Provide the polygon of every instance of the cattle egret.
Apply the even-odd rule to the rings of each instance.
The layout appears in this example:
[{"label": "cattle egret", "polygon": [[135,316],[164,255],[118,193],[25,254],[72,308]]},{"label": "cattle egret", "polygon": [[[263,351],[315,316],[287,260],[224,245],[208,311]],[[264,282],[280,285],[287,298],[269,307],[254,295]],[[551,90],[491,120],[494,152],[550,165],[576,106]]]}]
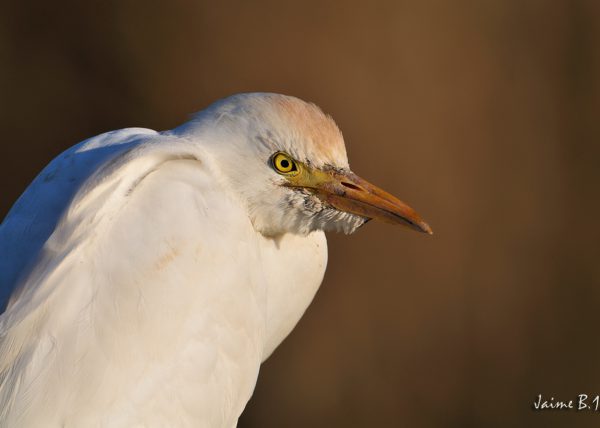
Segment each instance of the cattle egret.
[{"label": "cattle egret", "polygon": [[430,228],[408,205],[350,172],[342,136],[333,120],[316,106],[288,96],[258,93],[237,95],[218,101],[179,127],[163,133],[137,127],[109,132],[79,143],[54,159],[37,177],[13,207],[0,227],[0,303],[5,310],[0,319],[0,426],[13,427],[234,427],[253,391],[261,364],[296,325],[321,283],[327,260],[325,230],[351,233],[371,218],[430,233]]}]

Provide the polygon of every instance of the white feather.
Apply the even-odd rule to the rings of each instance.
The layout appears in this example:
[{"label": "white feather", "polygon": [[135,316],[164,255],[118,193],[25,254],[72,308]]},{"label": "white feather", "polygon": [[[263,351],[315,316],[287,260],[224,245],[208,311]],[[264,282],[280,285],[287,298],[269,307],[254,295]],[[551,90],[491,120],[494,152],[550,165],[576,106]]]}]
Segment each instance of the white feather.
[{"label": "white feather", "polygon": [[7,309],[0,317],[0,425],[14,427],[101,427],[162,426],[233,427],[252,393],[260,365],[295,326],[320,285],[328,258],[323,228],[354,230],[364,219],[294,201],[304,197],[280,185],[280,178],[265,162],[275,150],[286,150],[316,164],[348,168],[341,133],[327,130],[332,147],[320,149],[304,123],[295,127],[275,103],[296,103],[310,115],[305,120],[331,121],[313,106],[280,95],[256,94],[233,97],[205,111],[186,126],[162,134],[146,129],[127,129],[100,135],[71,148],[50,163],[23,194],[0,227],[0,288],[4,298],[13,293]]}]

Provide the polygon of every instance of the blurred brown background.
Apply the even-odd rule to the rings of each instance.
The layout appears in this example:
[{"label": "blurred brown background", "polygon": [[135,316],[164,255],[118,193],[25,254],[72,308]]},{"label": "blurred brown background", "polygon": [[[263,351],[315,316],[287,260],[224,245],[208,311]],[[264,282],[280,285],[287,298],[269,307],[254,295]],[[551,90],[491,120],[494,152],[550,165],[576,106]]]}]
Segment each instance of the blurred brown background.
[{"label": "blurred brown background", "polygon": [[1,126],[0,213],[2,217],[39,170],[63,149],[87,137],[124,126],[170,129],[214,100],[239,91],[274,91],[312,100],[334,116],[344,133],[353,170],[412,203],[435,228],[434,238],[371,223],[353,236],[330,236],[330,262],[324,284],[299,326],[262,368],[256,392],[240,422],[240,427],[591,427],[600,425],[600,413],[530,410],[538,393],[568,401],[581,393],[600,394],[600,226],[600,84],[600,1],[453,0],[373,2],[267,1],[3,1],[0,16],[0,122]]}]

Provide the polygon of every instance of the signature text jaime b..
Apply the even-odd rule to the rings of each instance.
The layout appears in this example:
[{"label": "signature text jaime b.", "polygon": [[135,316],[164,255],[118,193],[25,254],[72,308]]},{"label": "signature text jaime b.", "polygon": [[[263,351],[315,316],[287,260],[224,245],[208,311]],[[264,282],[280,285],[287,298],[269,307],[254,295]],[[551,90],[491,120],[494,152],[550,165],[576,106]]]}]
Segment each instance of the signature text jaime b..
[{"label": "signature text jaime b.", "polygon": [[586,411],[584,410],[593,411],[600,411],[600,395],[579,394],[575,399],[565,400],[559,400],[552,397],[548,398],[539,393],[535,400],[534,400],[532,408],[537,411],[544,410],[567,410]]}]

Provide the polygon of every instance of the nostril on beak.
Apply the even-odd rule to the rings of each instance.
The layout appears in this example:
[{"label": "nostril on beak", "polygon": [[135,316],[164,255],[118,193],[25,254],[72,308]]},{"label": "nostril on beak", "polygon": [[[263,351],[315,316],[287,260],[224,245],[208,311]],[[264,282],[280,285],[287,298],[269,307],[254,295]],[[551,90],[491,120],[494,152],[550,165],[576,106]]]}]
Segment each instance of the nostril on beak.
[{"label": "nostril on beak", "polygon": [[342,186],[355,190],[361,190],[363,189],[351,183],[345,182],[342,181],[341,184]]}]

